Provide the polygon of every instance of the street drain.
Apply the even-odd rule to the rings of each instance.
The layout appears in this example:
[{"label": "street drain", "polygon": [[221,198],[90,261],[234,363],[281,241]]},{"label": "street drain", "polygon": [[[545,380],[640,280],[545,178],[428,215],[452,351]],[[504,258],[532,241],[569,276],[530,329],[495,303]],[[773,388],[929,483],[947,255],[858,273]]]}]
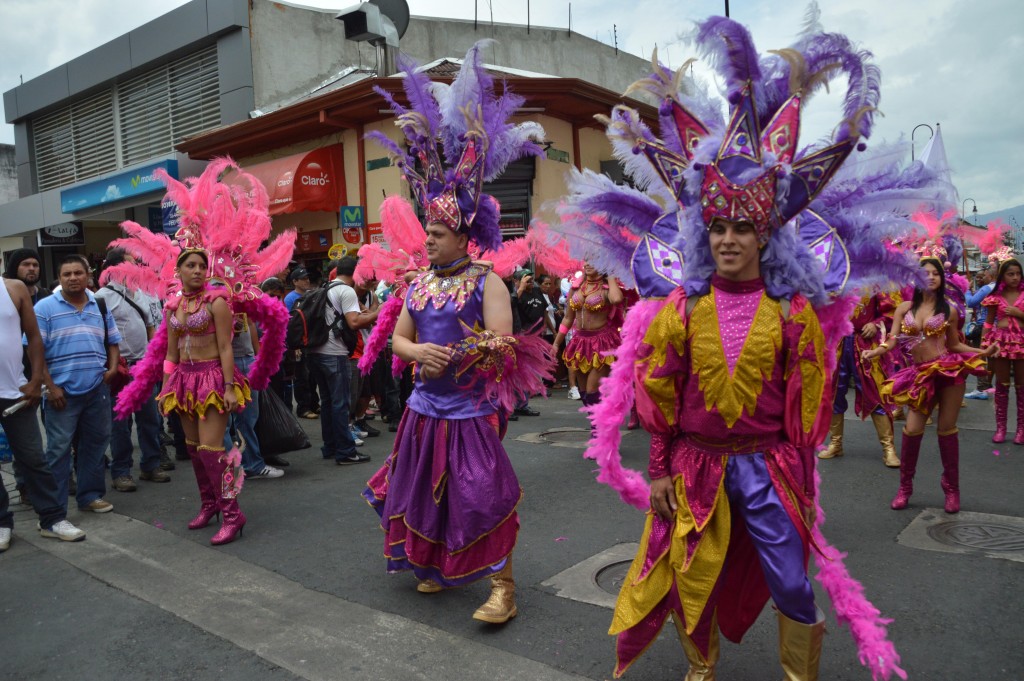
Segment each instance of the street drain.
[{"label": "street drain", "polygon": [[572,444],[585,445],[590,441],[591,433],[589,429],[577,429],[561,428],[547,431],[541,433],[540,437],[546,441],[555,444]]},{"label": "street drain", "polygon": [[939,523],[928,528],[928,535],[936,541],[952,546],[957,546],[993,552],[1015,552],[1024,551],[1024,530],[1009,525],[984,522],[967,522],[958,520]]},{"label": "street drain", "polygon": [[1024,563],[1024,518],[1019,517],[962,511],[953,519],[938,509],[923,509],[897,537],[898,544],[917,549],[980,556]]},{"label": "street drain", "polygon": [[594,577],[596,583],[601,589],[610,594],[617,596],[627,575],[630,566],[632,561],[627,560],[612,563],[600,569]]}]

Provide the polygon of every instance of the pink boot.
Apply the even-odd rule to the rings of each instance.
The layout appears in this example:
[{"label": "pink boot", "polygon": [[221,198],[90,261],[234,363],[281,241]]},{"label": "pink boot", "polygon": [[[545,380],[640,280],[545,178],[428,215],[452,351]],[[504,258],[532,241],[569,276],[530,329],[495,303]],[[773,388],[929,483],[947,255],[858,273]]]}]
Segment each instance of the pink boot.
[{"label": "pink boot", "polygon": [[900,463],[900,482],[898,491],[891,503],[892,510],[901,510],[907,507],[913,491],[913,481],[923,436],[923,432],[912,435],[903,430]]},{"label": "pink boot", "polygon": [[[203,458],[207,474],[215,490],[217,501],[222,517],[222,523],[220,528],[209,541],[213,545],[220,545],[230,543],[240,536],[247,519],[240,509],[235,497],[225,498],[224,493],[225,486],[230,486],[225,474],[229,466],[224,448],[218,448],[199,446],[199,453]],[[233,475],[230,482],[238,485],[234,491],[235,495],[240,488],[240,480],[234,480]],[[237,450],[232,450],[233,454],[237,455]]]},{"label": "pink boot", "polygon": [[220,514],[217,495],[214,485],[209,479],[203,459],[197,452],[198,443],[186,440],[187,449],[193,466],[201,499],[201,508],[197,516],[188,523],[188,528],[194,530],[206,527],[212,519]]},{"label": "pink boot", "polygon": [[1024,445],[1024,386],[1015,386],[1016,408],[1017,419],[1016,432],[1013,442],[1018,445]]},{"label": "pink boot", "polygon": [[943,466],[943,472],[941,480],[941,486],[945,494],[945,500],[944,511],[950,514],[958,513],[960,509],[959,478],[959,452],[958,429],[954,428],[950,433],[939,434],[938,441],[941,461]]},{"label": "pink boot", "polygon": [[995,389],[995,409],[996,429],[991,442],[998,443],[1002,443],[1006,440],[1007,424],[1008,406],[1009,386],[997,382]]}]

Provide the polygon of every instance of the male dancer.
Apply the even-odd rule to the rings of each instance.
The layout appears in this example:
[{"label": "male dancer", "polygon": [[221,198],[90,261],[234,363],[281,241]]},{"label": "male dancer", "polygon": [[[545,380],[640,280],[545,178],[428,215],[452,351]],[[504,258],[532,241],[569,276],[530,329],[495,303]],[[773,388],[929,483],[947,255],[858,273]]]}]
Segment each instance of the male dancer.
[{"label": "male dancer", "polygon": [[[409,111],[392,100],[413,155],[420,159],[422,177],[405,150],[381,136],[426,214],[426,251],[431,267],[411,284],[393,336],[393,352],[403,360],[415,364],[415,385],[400,423],[394,449],[385,464],[369,482],[364,496],[381,516],[389,571],[414,570],[420,593],[431,593],[491,577],[491,595],[472,617],[485,623],[502,624],[517,614],[511,564],[519,524],[516,509],[523,493],[501,441],[507,416],[520,394],[540,389],[551,363],[543,339],[512,337],[511,300],[506,286],[489,265],[474,264],[467,254],[471,240],[484,251],[502,243],[496,201],[481,192],[484,181],[497,175],[507,162],[539,150],[531,140],[544,134],[535,124],[510,125],[505,121],[523,101],[506,91],[499,103],[494,94],[492,77],[482,68],[478,45],[471,48],[450,93],[451,100],[443,111],[435,106],[430,81],[417,72],[414,64],[403,64],[408,99],[426,110]],[[456,148],[435,146],[439,136],[453,143]],[[454,168],[446,173],[441,158]]]}]

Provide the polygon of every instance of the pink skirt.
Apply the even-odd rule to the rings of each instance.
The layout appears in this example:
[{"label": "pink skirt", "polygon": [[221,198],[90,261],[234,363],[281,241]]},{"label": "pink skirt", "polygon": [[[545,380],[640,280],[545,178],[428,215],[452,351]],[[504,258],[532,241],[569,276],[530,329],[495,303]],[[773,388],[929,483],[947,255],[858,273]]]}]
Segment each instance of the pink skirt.
[{"label": "pink skirt", "polygon": [[986,359],[976,355],[952,353],[947,353],[931,361],[915,365],[911,365],[899,371],[883,383],[881,390],[882,397],[888,404],[907,405],[919,413],[929,413],[935,406],[938,391],[943,388],[964,383],[968,375],[983,375],[987,373]]},{"label": "pink skirt", "polygon": [[[157,398],[158,406],[164,415],[175,412],[205,419],[207,409],[212,408],[223,414],[226,410],[223,396],[225,388],[220,359],[212,359],[195,362],[180,362],[168,378]],[[237,370],[234,375],[235,384],[233,389],[238,400],[239,412],[252,398],[247,378]]]},{"label": "pink skirt", "polygon": [[619,331],[615,326],[610,323],[600,329],[594,330],[586,330],[574,329],[573,337],[566,346],[563,356],[567,367],[585,373],[600,369],[605,366],[610,366],[614,360],[613,352],[617,350],[621,342]]},{"label": "pink skirt", "polygon": [[994,357],[1011,360],[1024,359],[1024,333],[1017,329],[996,327],[986,330],[982,343],[982,348],[986,348],[993,344],[999,344],[999,350]]}]

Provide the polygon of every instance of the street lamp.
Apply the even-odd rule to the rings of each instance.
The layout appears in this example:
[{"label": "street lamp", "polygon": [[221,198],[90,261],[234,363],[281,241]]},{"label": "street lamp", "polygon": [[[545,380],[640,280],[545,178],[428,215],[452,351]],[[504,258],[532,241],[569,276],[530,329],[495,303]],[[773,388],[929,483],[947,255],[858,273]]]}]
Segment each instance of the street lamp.
[{"label": "street lamp", "polygon": [[962,221],[966,222],[965,217],[965,206],[967,201],[971,201],[973,205],[972,211],[975,225],[976,227],[978,209],[977,208],[977,204],[973,198],[965,198],[962,203],[962,208],[961,217]]},{"label": "street lamp", "polygon": [[915,160],[914,147],[913,143],[914,141],[914,135],[916,132],[916,130],[922,127],[928,128],[930,132],[930,140],[934,135],[934,131],[929,124],[918,124],[912,131],[911,137],[912,141],[912,149],[911,147],[912,155],[912,161]]}]

